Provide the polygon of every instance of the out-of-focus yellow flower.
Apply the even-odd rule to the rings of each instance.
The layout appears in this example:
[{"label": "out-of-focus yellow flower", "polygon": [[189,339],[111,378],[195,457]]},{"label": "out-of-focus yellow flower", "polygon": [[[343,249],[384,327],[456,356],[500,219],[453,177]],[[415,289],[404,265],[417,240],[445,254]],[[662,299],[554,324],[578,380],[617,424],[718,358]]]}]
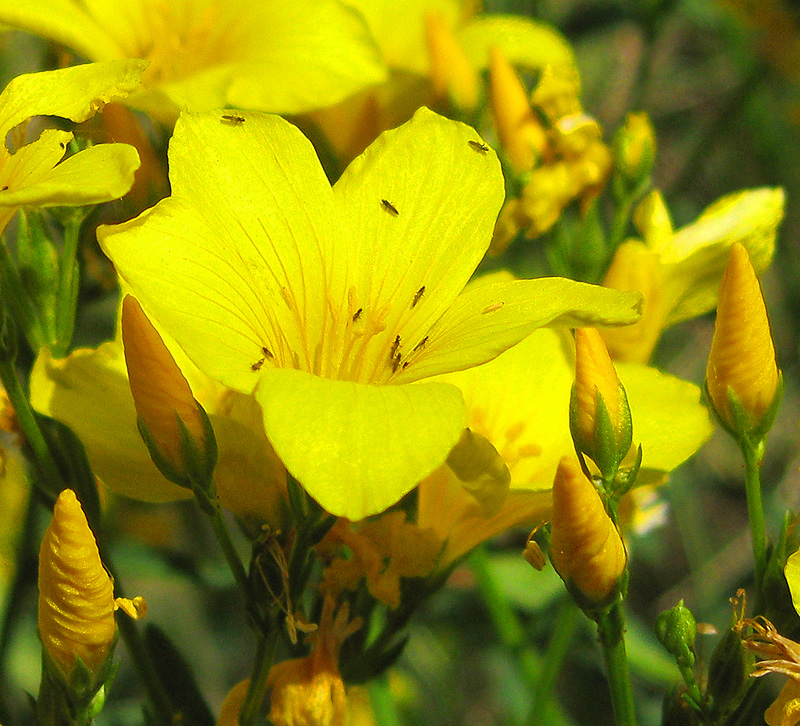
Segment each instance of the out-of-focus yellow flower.
[{"label": "out-of-focus yellow flower", "polygon": [[[104,485],[117,494],[150,502],[161,502],[192,497],[191,492],[168,481],[155,466],[137,428],[137,415],[127,373],[122,343],[119,339],[92,349],[78,349],[62,360],[54,360],[46,349],[40,353],[31,375],[31,401],[35,408],[69,425],[84,443],[93,470]],[[285,470],[264,434],[261,412],[255,399],[224,388],[201,373],[163,331],[159,331],[198,400],[208,412],[217,439],[218,453],[215,481],[220,504],[244,518],[268,522],[274,530],[283,527],[283,501],[286,485]]]},{"label": "out-of-focus yellow flower", "polygon": [[472,110],[479,99],[478,72],[488,68],[490,49],[497,46],[515,66],[538,70],[549,64],[559,67],[575,65],[572,52],[566,41],[553,27],[519,16],[476,13],[478,4],[470,0],[345,0],[348,4],[363,14],[381,50],[382,56],[390,74],[387,82],[355,95],[341,104],[314,114],[314,118],[324,131],[336,151],[346,160],[353,158],[367,147],[381,131],[397,126],[411,117],[421,105],[433,106],[448,98],[465,110]]},{"label": "out-of-focus yellow flower", "polygon": [[66,69],[16,76],[0,94],[0,137],[4,142],[0,147],[0,233],[20,207],[83,206],[117,199],[127,193],[134,181],[134,173],[139,166],[138,154],[134,148],[125,144],[101,144],[86,149],[63,160],[67,145],[74,136],[71,132],[55,129],[44,129],[36,140],[24,145],[24,134],[11,136],[21,142],[12,150],[7,149],[5,141],[11,131],[33,116],[57,116],[77,122],[85,121],[113,98],[126,96],[139,86],[142,72],[147,63],[141,61],[122,60],[102,63],[88,64]]},{"label": "out-of-focus yellow flower", "polygon": [[566,584],[592,605],[604,604],[615,594],[627,564],[627,554],[619,532],[606,512],[597,490],[583,472],[577,460],[565,457],[560,461],[553,485],[553,507],[550,546],[550,556],[554,567]]},{"label": "out-of-focus yellow flower", "polygon": [[267,682],[271,689],[269,720],[276,726],[344,726],[347,722],[347,700],[344,683],[338,669],[339,652],[343,641],[361,626],[360,618],[348,622],[349,613],[347,604],[342,605],[334,615],[335,601],[330,597],[325,597],[319,627],[311,634],[314,644],[312,653],[308,656],[286,661],[273,666]]},{"label": "out-of-focus yellow flower", "polygon": [[[443,377],[461,390],[467,407],[467,427],[490,443],[510,472],[510,484],[504,490],[500,474],[466,482],[460,479],[449,466],[442,466],[419,484],[417,526],[431,528],[446,545],[436,567],[443,568],[489,538],[519,524],[534,525],[550,518],[552,482],[560,459],[574,451],[569,429],[569,400],[575,373],[575,353],[572,337],[564,332],[539,330],[488,364]],[[706,408],[700,403],[700,388],[642,365],[619,365],[618,374],[625,387],[635,423],[636,442],[642,444],[644,457],[637,481],[641,484],[661,482],[667,473],[691,455],[713,431]],[[500,468],[492,462],[485,470],[497,472]],[[483,284],[481,277],[473,285]]]},{"label": "out-of-focus yellow flower", "polygon": [[[504,153],[525,183],[520,197],[507,200],[505,209],[511,207],[512,211],[501,215],[502,228],[496,232],[491,251],[499,255],[518,230],[527,229],[527,237],[534,238],[550,229],[570,202],[578,199],[585,208],[601,191],[611,170],[611,153],[602,139],[602,130],[597,122],[582,111],[579,98],[580,84],[576,69],[570,65],[546,66],[528,104],[520,80],[498,50],[493,50],[491,70],[492,109]],[[541,116],[547,119],[547,127],[540,120]]]},{"label": "out-of-focus yellow flower", "polygon": [[50,659],[59,669],[68,683],[79,658],[93,676],[97,677],[105,664],[116,638],[115,606],[112,581],[101,561],[94,535],[89,526],[80,504],[72,490],[67,489],[60,494],[55,505],[52,520],[45,533],[39,554],[39,581],[38,626],[43,646]]},{"label": "out-of-focus yellow flower", "polygon": [[247,693],[250,683],[249,677],[240,682],[233,687],[226,696],[221,707],[215,726],[239,726],[239,715]]},{"label": "out-of-focus yellow flower", "polygon": [[623,458],[628,454],[632,440],[632,421],[626,395],[599,331],[593,328],[575,330],[576,356],[576,373],[570,407],[570,421],[572,434],[578,450],[592,459],[604,475],[613,476]]},{"label": "out-of-focus yellow flower", "polygon": [[605,277],[604,285],[622,290],[639,290],[645,298],[645,308],[640,322],[619,330],[603,330],[602,335],[614,360],[647,363],[662,332],[667,327],[713,310],[717,303],[720,279],[727,263],[731,246],[737,241],[747,249],[756,272],[760,274],[771,262],[778,225],[783,217],[784,193],[780,188],[760,188],[727,195],[706,209],[694,223],[674,231],[660,192],[654,191],[640,204],[633,218],[645,241],[627,240],[619,248]]},{"label": "out-of-focus yellow flower", "polygon": [[652,169],[655,160],[656,150],[656,142],[655,133],[647,113],[641,112],[632,112],[627,114],[623,125],[616,135],[614,147],[614,159],[616,168],[627,182],[631,184],[639,183],[647,177]]},{"label": "out-of-focus yellow flower", "polygon": [[[760,286],[746,249],[738,242],[731,247],[729,261],[722,278],[714,333],[706,374],[706,386],[715,411],[727,428],[737,432],[763,430],[766,415],[773,407],[780,377],[776,363],[775,350],[766,309]],[[731,407],[729,392],[735,395],[747,420],[739,421]]]},{"label": "out-of-focus yellow flower", "polygon": [[34,3],[1,0],[0,22],[53,40],[94,61],[137,57],[149,61],[142,90],[127,101],[167,123],[173,123],[181,110],[202,111],[229,106],[295,114],[330,105],[365,87],[385,80],[385,71],[363,19],[335,0],[182,0],[100,0],[90,3],[79,0],[38,0]]},{"label": "out-of-focus yellow flower", "polygon": [[[433,531],[405,521],[405,513],[401,511],[392,511],[353,530],[347,520],[339,519],[320,546],[320,551],[329,562],[325,569],[321,590],[336,599],[344,590],[355,591],[361,579],[365,579],[370,594],[377,599],[395,609],[400,603],[400,578],[424,577],[432,571],[442,550],[443,542]],[[343,545],[348,551],[348,558],[342,558],[340,550]]]},{"label": "out-of-focus yellow flower", "polygon": [[143,435],[160,470],[169,472],[171,481],[179,480],[190,488],[192,472],[200,473],[204,482],[211,478],[216,462],[216,443],[205,412],[192,394],[189,384],[158,333],[135,298],[126,294],[122,306],[121,328],[130,387]]}]

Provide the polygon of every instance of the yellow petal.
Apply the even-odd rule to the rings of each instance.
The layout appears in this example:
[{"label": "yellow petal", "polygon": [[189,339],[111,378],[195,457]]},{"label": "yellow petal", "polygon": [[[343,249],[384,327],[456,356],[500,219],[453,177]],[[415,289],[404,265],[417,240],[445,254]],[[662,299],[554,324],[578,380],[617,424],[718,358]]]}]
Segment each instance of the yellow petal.
[{"label": "yellow petal", "polygon": [[540,69],[547,65],[556,66],[574,66],[574,57],[569,43],[554,27],[522,16],[486,14],[473,18],[458,31],[457,37],[474,68],[480,69],[487,68],[489,64],[489,52],[492,47],[499,47],[511,64],[531,69]]},{"label": "yellow petal", "polygon": [[547,326],[577,327],[634,323],[640,315],[641,297],[638,293],[625,293],[561,278],[540,278],[468,286],[430,330],[430,342],[420,354],[395,380],[402,382],[463,369],[486,362],[526,337],[537,328]]},{"label": "yellow petal", "polygon": [[22,121],[37,115],[51,115],[69,119],[78,123],[86,120],[115,97],[127,95],[139,85],[147,61],[135,60],[114,60],[62,69],[18,76],[11,81],[0,96],[0,133],[4,138],[8,131]]},{"label": "yellow petal", "polygon": [[800,614],[800,549],[788,557],[784,571],[789,588],[795,610]]},{"label": "yellow petal", "polygon": [[375,386],[325,379],[290,369],[274,369],[266,372],[256,395],[263,408],[265,430],[279,457],[308,492],[330,513],[356,521],[382,511],[396,502],[444,460],[464,429],[463,399],[456,388],[440,383],[424,383],[405,386]]},{"label": "yellow petal", "polygon": [[[139,168],[139,157],[135,148],[126,144],[103,144],[89,148],[70,157],[60,164],[42,170],[42,174],[10,186],[8,192],[0,194],[0,206],[55,206],[90,205],[117,199],[125,195],[133,184],[135,171]],[[45,131],[39,141],[29,144],[13,155],[12,159],[27,152],[31,147],[45,142]],[[19,170],[23,166],[20,159]]]},{"label": "yellow petal", "polygon": [[[250,392],[258,381],[256,362],[273,356],[277,365],[298,365],[313,371],[317,352],[314,348],[328,317],[328,267],[334,263],[329,230],[338,228],[332,193],[312,146],[297,129],[278,117],[242,112],[243,124],[228,125],[219,113],[186,115],[179,120],[170,147],[172,196],[128,223],[98,229],[98,238],[120,274],[160,326],[169,331],[203,372],[238,390]],[[330,295],[343,305],[345,294],[342,283]]]}]

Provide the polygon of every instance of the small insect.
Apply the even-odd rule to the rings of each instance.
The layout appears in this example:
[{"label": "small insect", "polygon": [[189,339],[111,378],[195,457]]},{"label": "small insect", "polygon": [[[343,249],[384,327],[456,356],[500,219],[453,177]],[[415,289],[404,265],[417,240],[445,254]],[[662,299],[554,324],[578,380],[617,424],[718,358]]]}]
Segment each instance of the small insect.
[{"label": "small insect", "polygon": [[412,350],[411,352],[413,353],[424,348],[429,338],[430,337],[426,335]]},{"label": "small insect", "polygon": [[423,285],[415,294],[412,301],[411,306],[412,309],[417,305],[423,296],[427,288]]},{"label": "small insect", "polygon": [[401,337],[397,335],[391,347],[390,352],[390,358],[394,359],[396,353],[400,345]]},{"label": "small insect", "polygon": [[9,187],[8,185],[4,185],[0,191],[5,191],[9,189]]},{"label": "small insect", "polygon": [[266,359],[262,358],[257,361],[251,365],[251,370],[254,372],[258,372],[264,364],[265,360]]},{"label": "small insect", "polygon": [[[398,353],[392,357],[392,372],[395,373],[401,365],[401,357],[400,353]],[[405,367],[405,363],[404,365],[403,367]]]},{"label": "small insect", "polygon": [[383,208],[393,216],[398,216],[399,212],[395,206],[392,203],[385,199],[382,199],[381,202]]},{"label": "small insect", "polygon": [[261,351],[266,359],[270,360],[274,358],[274,356],[272,352],[267,348],[262,346]]},{"label": "small insect", "polygon": [[499,302],[495,303],[488,306],[482,311],[482,314],[486,314],[494,312],[500,309],[504,306],[504,301]]},{"label": "small insect", "polygon": [[223,124],[231,126],[240,126],[245,123],[245,118],[239,115],[233,114],[225,114],[220,119]]},{"label": "small insect", "polygon": [[480,153],[485,154],[489,151],[489,147],[485,144],[481,142],[473,140],[469,140],[468,142],[471,147],[476,151]]},{"label": "small insect", "polygon": [[356,310],[354,314],[353,313],[352,321],[355,322],[360,318],[363,312],[363,307],[362,309],[361,307]]}]

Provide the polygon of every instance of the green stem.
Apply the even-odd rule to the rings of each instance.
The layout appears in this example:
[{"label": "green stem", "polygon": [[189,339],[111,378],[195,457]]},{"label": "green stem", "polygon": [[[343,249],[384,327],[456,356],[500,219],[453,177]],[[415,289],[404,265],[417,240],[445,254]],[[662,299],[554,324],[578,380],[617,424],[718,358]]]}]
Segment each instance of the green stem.
[{"label": "green stem", "polygon": [[53,345],[53,353],[55,357],[63,357],[70,345],[73,334],[76,314],[79,283],[79,269],[77,261],[77,255],[80,236],[80,231],[84,217],[72,216],[64,223],[64,241],[60,263],[60,272],[56,306],[56,339]]},{"label": "green stem", "polygon": [[272,622],[259,640],[248,690],[239,715],[239,726],[253,726],[266,696],[267,686],[267,680],[274,658],[279,629],[276,622]]},{"label": "green stem", "polygon": [[27,443],[33,453],[33,461],[37,470],[39,487],[54,499],[64,486],[63,478],[21,385],[14,363],[10,361],[0,361],[0,375],[8,397],[15,411],[17,420]]},{"label": "green stem", "polygon": [[625,627],[623,606],[622,601],[617,601],[606,611],[597,618],[598,634],[602,648],[608,672],[608,679],[615,719],[616,726],[635,726],[636,722],[635,715],[633,693],[631,685],[624,638]]},{"label": "green stem", "polygon": [[212,528],[230,569],[244,598],[248,608],[252,610],[252,614],[256,614],[258,611],[253,600],[248,575],[236,550],[225,523],[219,506],[215,506],[213,512],[208,514]]},{"label": "green stem", "polygon": [[739,441],[745,464],[745,485],[749,519],[752,541],[757,591],[760,593],[767,562],[766,529],[760,475],[760,467],[764,452],[764,439],[754,442],[747,438],[743,438]]}]

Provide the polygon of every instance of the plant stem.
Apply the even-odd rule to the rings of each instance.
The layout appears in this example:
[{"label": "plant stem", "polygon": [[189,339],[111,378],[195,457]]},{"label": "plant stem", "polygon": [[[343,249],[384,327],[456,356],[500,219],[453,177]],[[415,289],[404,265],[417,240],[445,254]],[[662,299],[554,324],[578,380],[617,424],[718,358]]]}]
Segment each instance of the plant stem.
[{"label": "plant stem", "polygon": [[56,304],[56,311],[55,340],[53,346],[53,353],[55,357],[60,357],[66,354],[72,339],[75,321],[79,283],[79,267],[77,261],[77,254],[82,224],[85,215],[71,215],[64,224],[64,242],[60,262],[60,272]]},{"label": "plant stem", "polygon": [[604,655],[608,673],[608,679],[616,725],[621,726],[635,726],[636,722],[635,715],[633,694],[631,685],[624,638],[625,629],[623,603],[619,600],[597,618],[598,634]]},{"label": "plant stem", "polygon": [[766,529],[760,475],[760,467],[764,452],[764,439],[755,442],[745,437],[739,441],[745,464],[745,485],[749,519],[752,541],[757,591],[760,593],[767,562],[766,543]]},{"label": "plant stem", "polygon": [[[253,600],[247,573],[232,541],[219,506],[213,506],[213,512],[207,512],[212,528],[230,569],[243,596],[247,607],[251,611],[251,615],[258,616],[258,609]],[[259,615],[258,620],[261,626],[261,620]]]},{"label": "plant stem", "polygon": [[267,679],[273,662],[279,630],[276,622],[271,622],[259,640],[248,690],[239,715],[239,726],[253,726],[256,718],[265,698],[267,687]]}]

